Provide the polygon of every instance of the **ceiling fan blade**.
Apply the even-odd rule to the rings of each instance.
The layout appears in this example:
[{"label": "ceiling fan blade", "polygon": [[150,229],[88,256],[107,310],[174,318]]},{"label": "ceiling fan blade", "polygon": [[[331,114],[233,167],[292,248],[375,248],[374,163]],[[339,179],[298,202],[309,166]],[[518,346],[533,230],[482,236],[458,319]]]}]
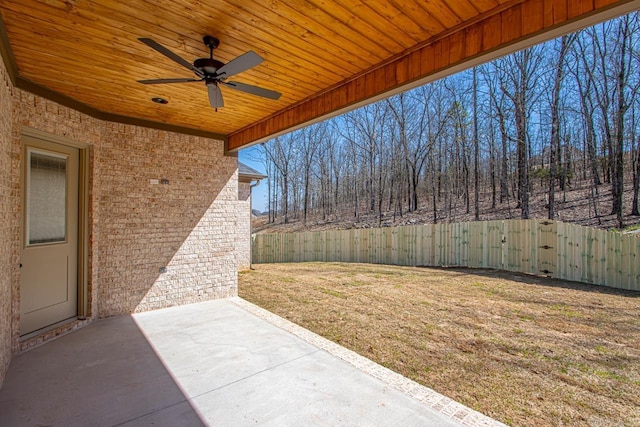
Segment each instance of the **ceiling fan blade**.
[{"label": "ceiling fan blade", "polygon": [[211,107],[215,108],[215,109],[224,107],[224,103],[223,99],[222,94],[219,87],[216,84],[212,83],[207,85],[208,87],[208,91],[209,99]]},{"label": "ceiling fan blade", "polygon": [[248,51],[242,55],[232,60],[217,70],[217,75],[223,78],[227,78],[251,68],[263,62],[263,60],[258,54],[253,51]]},{"label": "ceiling fan blade", "polygon": [[281,93],[263,88],[255,86],[237,82],[220,82],[228,87],[239,91],[258,96],[270,99],[277,100],[281,97]]},{"label": "ceiling fan blade", "polygon": [[199,75],[202,75],[202,72],[196,68],[190,63],[165,47],[161,45],[155,41],[149,38],[139,38],[138,40],[160,53],[186,68],[194,72]]},{"label": "ceiling fan blade", "polygon": [[200,82],[203,80],[188,78],[172,78],[168,79],[158,79],[142,80],[138,80],[138,83],[147,84],[160,84],[177,83],[196,82]]}]

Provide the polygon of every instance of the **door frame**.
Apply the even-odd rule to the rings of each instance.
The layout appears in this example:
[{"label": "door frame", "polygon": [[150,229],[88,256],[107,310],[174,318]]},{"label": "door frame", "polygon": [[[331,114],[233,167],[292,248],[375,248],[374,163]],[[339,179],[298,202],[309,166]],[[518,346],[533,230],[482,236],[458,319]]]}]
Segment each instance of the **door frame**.
[{"label": "door frame", "polygon": [[[61,136],[52,134],[23,125],[21,129],[21,151],[23,158],[26,154],[27,147],[23,142],[23,137],[27,137],[74,148],[79,150],[78,187],[78,226],[77,267],[77,319],[83,320],[92,315],[90,311],[89,278],[89,168],[90,164],[89,145]],[[21,202],[22,218],[24,218],[25,170],[21,174],[21,185],[22,191]],[[24,243],[24,219],[21,219],[21,247]]]}]

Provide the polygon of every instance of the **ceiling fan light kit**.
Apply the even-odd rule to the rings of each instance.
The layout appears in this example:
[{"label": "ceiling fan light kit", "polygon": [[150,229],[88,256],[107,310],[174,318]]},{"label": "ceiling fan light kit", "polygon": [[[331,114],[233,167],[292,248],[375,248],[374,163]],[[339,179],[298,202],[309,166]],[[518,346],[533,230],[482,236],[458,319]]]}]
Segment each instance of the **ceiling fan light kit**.
[{"label": "ceiling fan light kit", "polygon": [[139,38],[140,41],[170,59],[193,72],[197,78],[177,78],[142,80],[137,81],[143,84],[173,84],[178,83],[205,82],[207,87],[210,105],[216,110],[225,106],[220,85],[249,94],[275,100],[279,99],[281,94],[275,91],[243,83],[231,81],[226,81],[226,79],[256,66],[264,61],[256,52],[249,51],[225,64],[213,58],[213,50],[219,46],[220,42],[217,38],[210,36],[204,36],[203,41],[209,50],[209,58],[197,58],[192,64],[150,38]]}]

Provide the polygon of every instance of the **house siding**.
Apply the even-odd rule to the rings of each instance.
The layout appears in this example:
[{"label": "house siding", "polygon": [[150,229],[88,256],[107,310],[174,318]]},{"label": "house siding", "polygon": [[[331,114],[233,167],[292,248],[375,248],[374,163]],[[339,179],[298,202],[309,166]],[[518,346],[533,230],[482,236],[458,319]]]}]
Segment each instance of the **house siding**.
[{"label": "house siding", "polygon": [[18,162],[12,157],[12,111],[13,107],[12,96],[13,89],[3,62],[0,59],[0,387],[7,370],[11,356],[12,328],[12,284],[17,273],[13,268],[15,264],[15,253],[11,243],[12,227],[15,207],[12,202],[12,195],[13,189],[12,174]]},{"label": "house siding", "polygon": [[[13,87],[3,66],[0,71],[0,382],[4,377],[11,355],[61,334],[63,329],[51,331],[26,343],[19,340],[19,275],[21,202],[20,161],[22,153],[21,128],[26,127],[85,144],[89,155],[88,177],[89,279],[89,320],[237,295],[238,247],[238,202],[237,157],[225,156],[222,141],[124,124],[103,121]],[[79,321],[74,328],[87,323]]]}]

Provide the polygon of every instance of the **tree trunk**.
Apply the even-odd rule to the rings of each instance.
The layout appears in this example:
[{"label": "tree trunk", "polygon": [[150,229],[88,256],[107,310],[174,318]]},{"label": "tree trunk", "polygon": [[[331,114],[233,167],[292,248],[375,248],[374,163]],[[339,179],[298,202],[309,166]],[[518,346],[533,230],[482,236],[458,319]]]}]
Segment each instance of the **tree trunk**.
[{"label": "tree trunk", "polygon": [[626,82],[626,78],[625,74],[626,68],[626,46],[628,39],[628,16],[621,21],[620,35],[618,39],[621,43],[620,54],[620,60],[617,81],[618,99],[616,115],[616,135],[614,151],[614,162],[613,164],[614,174],[612,178],[612,194],[613,198],[612,209],[612,214],[615,214],[620,228],[624,228],[623,215],[623,208],[624,174],[623,166],[624,154],[624,117],[628,107],[625,101],[624,90]]},{"label": "tree trunk", "polygon": [[497,191],[496,174],[496,169],[495,165],[496,161],[495,150],[495,144],[493,131],[492,130],[489,141],[490,145],[489,149],[490,153],[490,178],[492,199],[491,204],[491,208],[494,209],[496,208]]},{"label": "tree trunk", "polygon": [[635,166],[633,170],[633,195],[632,208],[631,215],[640,216],[639,204],[640,182],[640,142],[639,140],[635,148]]},{"label": "tree trunk", "polygon": [[480,217],[479,210],[479,151],[478,128],[478,122],[477,93],[478,89],[477,84],[477,69],[475,66],[473,69],[473,128],[474,150],[474,219],[478,222]]},{"label": "tree trunk", "polygon": [[504,203],[505,199],[507,199],[509,195],[508,182],[507,180],[508,176],[508,159],[507,155],[508,149],[508,137],[504,118],[501,113],[499,116],[501,139],[502,156],[501,163],[500,186],[500,204]]},{"label": "tree trunk", "polygon": [[307,222],[308,211],[309,195],[309,187],[310,173],[308,170],[305,172],[305,176],[303,199],[303,223],[306,228]]},{"label": "tree trunk", "polygon": [[[549,166],[550,168],[549,185],[548,218],[552,220],[555,218],[555,197],[556,175],[558,167],[556,160],[556,152],[560,147],[559,124],[559,109],[561,86],[563,78],[564,64],[564,60],[569,44],[569,36],[562,36],[560,49],[556,66],[556,71],[552,95],[551,114],[550,160]],[[562,181],[562,187],[564,190],[564,178]]]},{"label": "tree trunk", "polygon": [[517,139],[517,157],[518,179],[518,192],[522,219],[528,219],[530,215],[529,212],[529,194],[528,153],[526,121],[526,114],[524,102],[524,94],[519,94],[515,108]]}]

